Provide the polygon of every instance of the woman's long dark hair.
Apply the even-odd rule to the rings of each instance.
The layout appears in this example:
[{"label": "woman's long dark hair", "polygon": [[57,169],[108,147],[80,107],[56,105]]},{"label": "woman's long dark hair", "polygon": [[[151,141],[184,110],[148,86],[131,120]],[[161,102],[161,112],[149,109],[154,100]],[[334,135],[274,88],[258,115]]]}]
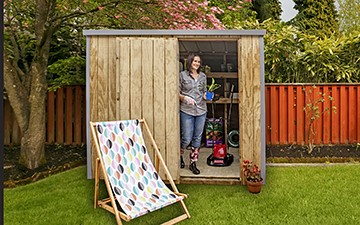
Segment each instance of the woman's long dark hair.
[{"label": "woman's long dark hair", "polygon": [[189,54],[189,56],[187,58],[186,70],[190,72],[191,66],[191,65],[193,61],[196,56],[200,58],[200,65],[198,69],[197,70],[198,73],[200,73],[201,67],[201,63],[202,61],[200,56],[196,54]]}]

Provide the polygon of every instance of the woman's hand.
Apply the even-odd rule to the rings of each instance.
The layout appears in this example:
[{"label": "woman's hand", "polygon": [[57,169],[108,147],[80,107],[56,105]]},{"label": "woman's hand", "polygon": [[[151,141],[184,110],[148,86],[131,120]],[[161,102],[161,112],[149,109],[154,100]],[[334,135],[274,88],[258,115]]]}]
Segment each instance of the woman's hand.
[{"label": "woman's hand", "polygon": [[194,99],[188,96],[184,96],[184,102],[187,104],[191,105],[195,105],[195,103],[196,103]]}]

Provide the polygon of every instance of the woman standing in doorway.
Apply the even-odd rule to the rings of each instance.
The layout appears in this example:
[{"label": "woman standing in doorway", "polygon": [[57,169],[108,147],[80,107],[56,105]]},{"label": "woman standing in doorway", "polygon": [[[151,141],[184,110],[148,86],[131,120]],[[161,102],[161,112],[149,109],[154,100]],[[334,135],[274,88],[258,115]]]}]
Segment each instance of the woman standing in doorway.
[{"label": "woman standing in doorway", "polygon": [[180,92],[179,97],[180,101],[180,121],[181,135],[180,158],[181,169],[185,167],[183,156],[185,150],[189,147],[191,148],[189,169],[195,174],[200,174],[200,170],[197,168],[196,163],[198,159],[202,136],[204,128],[207,110],[205,98],[206,94],[206,75],[202,72],[200,72],[201,64],[201,60],[199,55],[190,54],[187,59],[187,64],[185,70],[180,73]]}]

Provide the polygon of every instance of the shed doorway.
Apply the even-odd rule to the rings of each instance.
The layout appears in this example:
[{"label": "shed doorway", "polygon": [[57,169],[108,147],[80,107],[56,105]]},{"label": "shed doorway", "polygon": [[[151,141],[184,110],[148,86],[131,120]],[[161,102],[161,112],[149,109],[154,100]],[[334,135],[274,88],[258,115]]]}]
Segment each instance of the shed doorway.
[{"label": "shed doorway", "polygon": [[[199,175],[195,175],[188,169],[189,159],[189,151],[184,153],[185,168],[179,170],[180,178],[180,183],[229,183],[231,184],[240,183],[240,160],[239,147],[234,146],[230,147],[227,142],[229,131],[239,131],[239,106],[238,71],[238,46],[236,40],[213,39],[197,40],[192,40],[180,39],[179,42],[179,70],[185,69],[187,64],[186,59],[190,53],[198,54],[201,58],[202,62],[202,71],[207,75],[207,84],[211,84],[213,78],[221,87],[214,92],[220,98],[215,101],[207,101],[207,123],[211,123],[211,121],[217,121],[220,128],[217,132],[216,136],[213,135],[214,131],[209,129],[214,126],[205,126],[202,141],[202,145],[197,165],[201,172]],[[217,143],[227,144],[227,152],[234,156],[234,160],[232,164],[228,166],[208,166],[207,159],[213,151],[213,146]],[[230,92],[233,85],[233,93]]]}]

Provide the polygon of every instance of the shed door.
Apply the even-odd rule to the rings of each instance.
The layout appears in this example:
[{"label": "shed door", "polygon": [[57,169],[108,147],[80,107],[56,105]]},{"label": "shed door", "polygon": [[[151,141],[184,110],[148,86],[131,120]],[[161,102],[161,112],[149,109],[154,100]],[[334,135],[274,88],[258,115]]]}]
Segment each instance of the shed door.
[{"label": "shed door", "polygon": [[[178,77],[179,73],[178,58],[178,40],[175,38],[125,38],[116,38],[116,102],[109,102],[109,104],[116,104],[116,118],[121,120],[141,118],[145,118],[151,130],[164,159],[174,179],[179,179],[178,166],[180,139],[179,132],[180,128],[179,118]],[[153,149],[149,147],[152,145],[147,141],[149,152],[153,159]],[[161,170],[159,174],[164,174]]]},{"label": "shed door", "polygon": [[[179,179],[178,166],[180,140],[179,127],[179,109],[178,86],[179,79],[178,52],[178,40],[174,38],[136,38],[108,36],[92,36],[90,42],[90,84],[89,88],[90,96],[90,121],[124,120],[145,118],[151,130],[164,159],[174,179]],[[91,151],[91,165],[88,165],[91,169],[92,174],[94,174],[95,151]],[[149,142],[145,137],[149,149],[149,153],[152,158],[154,153]],[[160,175],[164,174],[160,169]]]}]

